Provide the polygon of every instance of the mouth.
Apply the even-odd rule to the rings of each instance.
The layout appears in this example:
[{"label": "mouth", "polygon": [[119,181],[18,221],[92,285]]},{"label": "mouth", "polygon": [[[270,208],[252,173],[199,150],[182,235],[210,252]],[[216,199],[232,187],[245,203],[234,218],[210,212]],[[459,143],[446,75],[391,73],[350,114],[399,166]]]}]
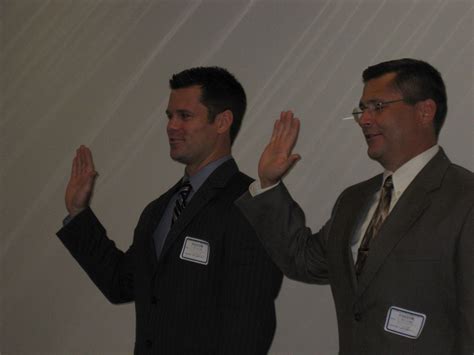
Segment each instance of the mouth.
[{"label": "mouth", "polygon": [[180,143],[184,141],[184,139],[176,138],[169,138],[169,144],[171,145],[175,145]]},{"label": "mouth", "polygon": [[379,133],[364,133],[365,138],[368,142],[369,141],[375,138],[376,137],[382,135]]}]

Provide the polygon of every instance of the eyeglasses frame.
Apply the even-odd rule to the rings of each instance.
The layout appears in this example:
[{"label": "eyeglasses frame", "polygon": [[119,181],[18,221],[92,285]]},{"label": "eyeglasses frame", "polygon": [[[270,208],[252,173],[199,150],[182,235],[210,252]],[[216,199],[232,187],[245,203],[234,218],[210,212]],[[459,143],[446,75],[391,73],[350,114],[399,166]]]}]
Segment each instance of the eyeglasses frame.
[{"label": "eyeglasses frame", "polygon": [[359,123],[362,117],[362,114],[367,111],[367,112],[371,114],[376,113],[374,112],[380,113],[382,112],[384,108],[390,104],[403,101],[408,101],[404,98],[394,100],[386,101],[376,101],[370,102],[366,105],[360,104],[360,106],[353,109],[352,114],[353,117],[355,122]]}]

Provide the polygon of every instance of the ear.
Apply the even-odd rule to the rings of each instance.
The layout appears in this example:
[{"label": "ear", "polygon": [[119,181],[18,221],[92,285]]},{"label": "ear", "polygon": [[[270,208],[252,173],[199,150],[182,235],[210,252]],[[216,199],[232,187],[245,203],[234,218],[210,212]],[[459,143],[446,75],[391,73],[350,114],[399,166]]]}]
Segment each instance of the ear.
[{"label": "ear", "polygon": [[424,126],[433,126],[433,122],[435,114],[436,114],[437,106],[433,99],[427,99],[426,100],[420,101],[415,105],[417,105],[417,109],[419,120],[420,123]]},{"label": "ear", "polygon": [[233,121],[233,115],[232,111],[228,110],[226,110],[216,115],[215,122],[217,126],[217,132],[221,134],[225,133],[229,131]]}]

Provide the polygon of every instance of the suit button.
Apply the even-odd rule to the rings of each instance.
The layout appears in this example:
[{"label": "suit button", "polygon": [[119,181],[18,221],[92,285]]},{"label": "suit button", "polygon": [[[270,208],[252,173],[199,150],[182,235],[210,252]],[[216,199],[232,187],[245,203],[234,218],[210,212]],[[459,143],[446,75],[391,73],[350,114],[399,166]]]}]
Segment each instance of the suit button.
[{"label": "suit button", "polygon": [[360,313],[359,312],[355,312],[357,313],[354,313],[354,318],[356,322],[357,320],[357,322],[361,320],[362,317]]},{"label": "suit button", "polygon": [[154,306],[155,305],[159,302],[158,301],[157,297],[153,296],[151,300],[151,302]]},{"label": "suit button", "polygon": [[151,348],[152,344],[152,341],[149,339],[147,339],[146,342],[145,341],[147,347],[150,348]]}]

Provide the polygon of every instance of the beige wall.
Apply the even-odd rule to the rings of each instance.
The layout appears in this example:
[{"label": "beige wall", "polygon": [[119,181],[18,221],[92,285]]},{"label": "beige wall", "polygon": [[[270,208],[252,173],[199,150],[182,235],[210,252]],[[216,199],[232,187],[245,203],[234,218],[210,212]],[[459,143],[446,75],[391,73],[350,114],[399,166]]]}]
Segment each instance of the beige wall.
[{"label": "beige wall", "polygon": [[[146,203],[166,190],[182,173],[182,167],[169,161],[164,112],[168,94],[167,81],[171,74],[193,65],[224,65],[240,79],[248,94],[249,108],[233,153],[243,170],[254,177],[259,154],[281,109],[294,109],[304,125],[296,149],[303,157],[286,182],[307,213],[308,223],[316,230],[327,217],[340,189],[380,171],[378,165],[368,160],[359,129],[350,121],[342,121],[357,103],[362,87],[359,73],[367,66],[390,58],[415,57],[429,61],[443,73],[448,87],[449,113],[440,141],[452,160],[474,171],[473,136],[473,68],[474,58],[473,1],[434,0],[258,1],[28,0],[3,0],[0,4],[2,27],[1,54],[2,113],[0,118],[1,176],[1,317],[0,350],[1,354],[130,354],[134,337],[134,306],[113,306],[107,302],[54,236],[65,214],[63,194],[75,148],[83,142],[92,148],[100,176],[92,206],[120,248],[127,248],[139,214]],[[338,346],[334,308],[329,289],[286,280],[278,301],[278,327],[271,354],[335,354]]]}]

